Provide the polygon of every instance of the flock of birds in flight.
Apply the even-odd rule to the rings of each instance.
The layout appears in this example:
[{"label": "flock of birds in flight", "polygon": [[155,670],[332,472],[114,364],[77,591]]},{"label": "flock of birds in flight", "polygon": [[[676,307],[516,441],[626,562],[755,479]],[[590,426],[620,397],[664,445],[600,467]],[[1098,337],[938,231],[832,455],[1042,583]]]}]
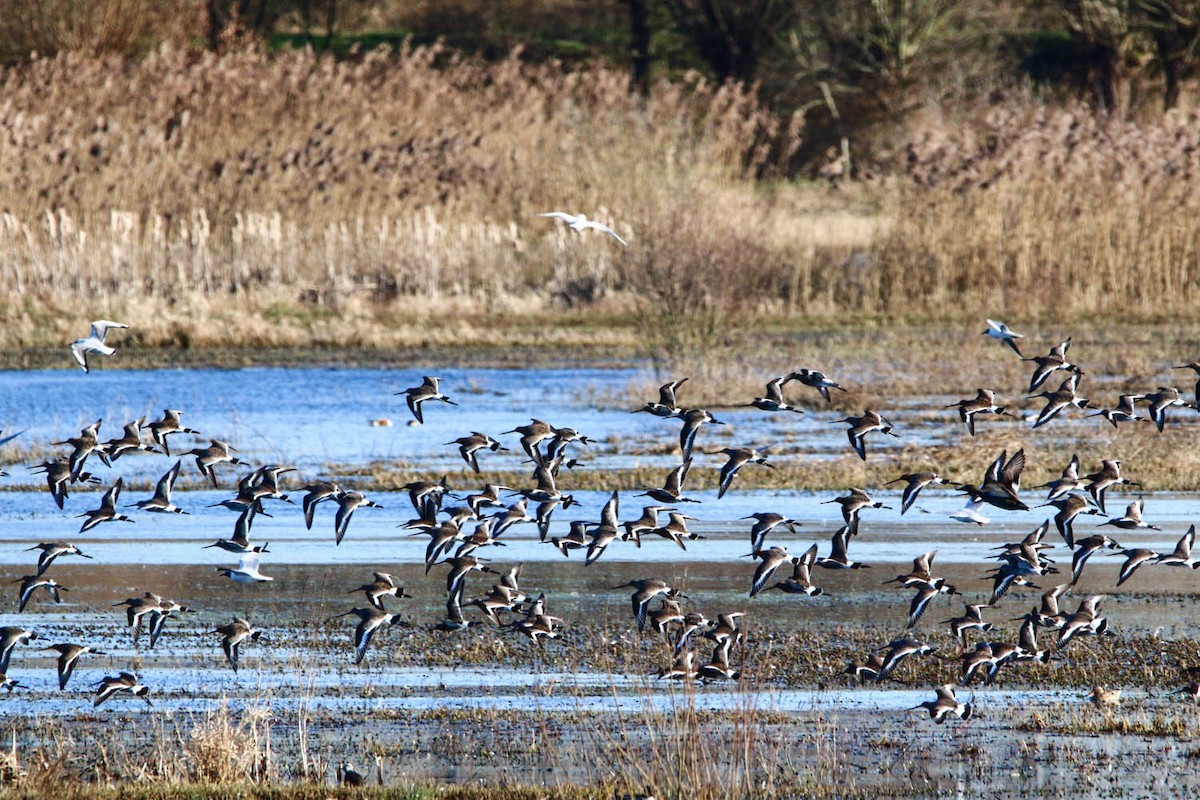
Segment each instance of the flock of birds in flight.
[{"label": "flock of birds in flight", "polygon": [[[657,485],[638,494],[653,501],[634,519],[621,520],[618,491],[611,494],[597,520],[573,520],[564,535],[552,535],[551,514],[576,505],[574,497],[558,488],[560,469],[578,464],[570,450],[593,442],[581,432],[535,419],[498,435],[513,435],[534,466],[531,487],[512,488],[488,481],[478,492],[454,496],[445,481],[416,480],[403,487],[417,516],[402,525],[428,537],[424,571],[446,567],[446,618],[432,629],[451,633],[479,623],[463,613],[472,608],[493,625],[524,635],[539,646],[562,635],[564,620],[549,613],[547,596],[528,597],[521,589],[521,565],[502,572],[477,555],[516,524],[535,523],[541,540],[566,556],[580,549],[591,566],[617,541],[641,545],[642,536],[660,536],[683,548],[701,537],[687,527],[695,519],[678,508],[700,502],[684,493],[701,427],[724,424],[708,410],[683,406],[677,400],[686,378],[664,383],[656,399],[633,411],[679,422],[680,463]],[[1104,594],[1086,595],[1072,613],[1061,607],[1094,554],[1108,549],[1125,558],[1116,585],[1125,584],[1141,566],[1198,568],[1193,525],[1171,553],[1122,546],[1106,532],[1076,535],[1073,522],[1081,515],[1107,515],[1106,493],[1115,486],[1139,486],[1123,474],[1120,460],[1104,460],[1095,472],[1085,474],[1073,456],[1058,478],[1038,488],[1049,490],[1041,505],[1057,511],[1023,539],[998,548],[988,602],[965,604],[964,615],[945,621],[958,648],[961,679],[937,687],[935,698],[920,705],[935,722],[972,716],[972,703],[959,701],[954,690],[978,679],[989,686],[1005,667],[1050,661],[1079,637],[1113,634],[1101,609]],[[611,588],[631,590],[632,615],[640,632],[648,628],[663,637],[672,660],[659,677],[707,681],[739,678],[734,654],[745,645],[744,611],[724,611],[711,620],[698,610],[685,610],[687,595],[658,578],[637,578]],[[771,590],[812,597],[825,594],[814,578],[817,569],[843,570],[869,567],[849,557],[850,545],[861,532],[861,513],[892,508],[855,487],[827,502],[839,505],[843,520],[824,557],[815,543],[799,555],[766,540],[784,528],[795,532],[796,521],[771,511],[749,515],[751,554],[757,563],[750,581],[749,597]],[[170,436],[201,434],[182,423],[182,412],[167,408],[159,421],[130,421],[118,438],[100,441],[101,419],[58,444],[70,451],[37,465],[57,506],[64,509],[70,485],[102,482],[85,468],[92,455],[111,468],[121,456],[139,451],[171,456]],[[268,545],[251,543],[252,524],[270,501],[293,503],[280,484],[291,468],[268,463],[241,476],[235,495],[216,504],[238,513],[232,536],[209,545],[238,556],[238,566],[218,569],[233,582],[255,584],[274,580],[260,571]],[[908,658],[934,653],[938,648],[911,633],[936,597],[960,593],[934,570],[936,550],[915,557],[912,570],[888,581],[913,592],[903,635],[846,668],[857,680],[884,681]],[[986,524],[982,509],[1030,510],[1019,493],[1025,454],[1001,452],[977,484],[954,484],[933,472],[904,473],[888,483],[903,484],[899,514],[908,513],[924,488],[947,484],[965,496],[965,506],[950,517],[961,522]],[[1069,337],[1044,356],[1024,357],[1017,342],[1023,336],[990,319],[986,333],[1034,366],[1027,397],[1047,400],[1031,427],[1042,428],[1068,408],[1092,408],[1078,393],[1083,370],[1068,359]],[[1046,537],[1053,525],[1071,553],[1070,581],[1055,586],[1024,616],[1015,641],[969,639],[995,630],[984,618],[1015,586],[1033,586],[1031,579],[1058,574]],[[379,572],[358,588],[368,602],[337,616],[355,618],[354,663],[362,663],[376,634],[388,626],[407,625],[384,601],[411,597],[391,574]],[[208,445],[185,450],[158,482],[153,496],[131,504],[145,513],[185,514],[171,499],[185,457],[192,457],[200,476],[219,489],[218,466],[243,466],[230,443],[211,438]],[[1114,407],[1091,412],[1114,426],[1150,421],[1162,432],[1171,407],[1198,408],[1170,386],[1152,392],[1122,395]],[[341,544],[356,509],[382,507],[364,495],[327,480],[306,484],[300,510],[310,530],[321,503],[334,505],[334,543]],[[768,381],[764,394],[743,405],[767,412],[804,413],[784,393],[792,382],[816,391],[828,404],[843,387],[818,370],[802,369]],[[150,592],[121,602],[136,647],[145,622],[152,649],[170,617],[190,610],[180,603]],[[91,557],[69,542],[40,542],[36,573],[21,579],[20,612],[42,588],[57,603],[66,588],[45,574],[57,559],[68,556]],[[726,447],[709,454],[722,456],[717,497],[724,497],[742,468],[751,464],[771,468],[769,447]],[[897,435],[887,418],[870,409],[842,419],[851,449],[865,461],[869,435]],[[263,636],[248,620],[239,617],[216,629],[229,667],[237,672],[241,647]],[[134,521],[117,509],[123,482],[120,476],[105,490],[98,508],[82,512],[81,533],[106,523]],[[988,388],[951,405],[972,437],[978,414],[1011,415]],[[423,423],[426,404],[455,404],[434,376],[401,393],[417,425]],[[86,373],[89,354],[112,355],[106,333],[129,326],[104,320],[93,322],[90,336],[72,343],[71,352]],[[480,454],[510,450],[490,434],[474,431],[451,442],[471,470],[480,474]],[[149,700],[150,689],[132,672],[122,672],[96,683],[93,703],[98,706],[119,692]],[[14,648],[38,637],[32,629],[0,627],[0,684],[11,691],[18,683],[6,675]],[[64,690],[80,657],[102,651],[68,641],[45,648],[57,651],[59,687]],[[1101,525],[1121,530],[1159,529],[1143,520],[1144,504],[1140,498]],[[475,571],[499,578],[486,594],[466,600],[467,579]],[[1057,391],[1036,391],[1057,371],[1066,374]],[[1042,630],[1057,632],[1053,647],[1038,644]],[[1096,687],[1094,700],[1111,703],[1112,692]],[[713,648],[706,661],[696,654],[705,640]],[[1180,690],[1200,699],[1200,683]],[[1178,366],[1200,374],[1200,361]],[[771,582],[785,564],[791,575]],[[571,224],[598,227],[581,216]]]}]

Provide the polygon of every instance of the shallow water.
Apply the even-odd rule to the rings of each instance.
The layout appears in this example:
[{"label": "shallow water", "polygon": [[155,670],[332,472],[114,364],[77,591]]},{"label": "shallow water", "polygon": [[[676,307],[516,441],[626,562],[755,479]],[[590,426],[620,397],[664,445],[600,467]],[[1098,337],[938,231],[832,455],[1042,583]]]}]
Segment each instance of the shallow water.
[{"label": "shallow water", "polygon": [[[103,417],[102,438],[120,435],[120,426],[136,417],[159,418],[163,407],[185,410],[182,423],[204,433],[200,439],[181,434],[171,438],[173,452],[207,444],[207,437],[229,441],[250,463],[289,463],[311,476],[331,464],[359,465],[375,460],[409,461],[433,467],[458,459],[455,450],[442,444],[475,429],[496,434],[528,421],[530,409],[551,420],[569,416],[575,426],[598,437],[608,435],[616,418],[580,401],[579,394],[591,385],[615,393],[637,374],[629,370],[439,370],[445,392],[457,397],[462,406],[429,408],[424,426],[412,427],[404,398],[393,394],[421,382],[422,370],[303,368],[250,368],[147,371],[103,370],[86,376],[62,370],[0,372],[0,420],[7,431],[27,430],[21,442],[51,441],[77,435],[79,428]],[[116,472],[147,477],[163,472],[162,459],[131,458]],[[639,432],[649,421],[628,414],[621,427]],[[395,427],[371,427],[370,419],[392,418]],[[108,472],[96,464],[101,476]]]},{"label": "shallow water", "polygon": [[[237,370],[102,371],[86,376],[65,371],[0,372],[0,430],[26,430],[22,443],[63,440],[98,418],[105,419],[101,439],[120,435],[120,425],[140,416],[156,420],[164,407],[184,409],[183,423],[204,433],[203,438],[178,435],[171,439],[173,453],[205,445],[209,437],[229,441],[250,463],[286,463],[300,467],[302,475],[336,474],[336,468],[382,461],[409,463],[415,471],[462,467],[456,448],[444,444],[475,429],[494,436],[528,422],[531,416],[571,426],[602,443],[620,444],[620,453],[603,445],[581,452],[589,467],[602,469],[631,464],[632,453],[678,438],[679,422],[667,421],[612,405],[633,382],[647,379],[644,371],[629,369],[471,369],[439,369],[443,390],[461,405],[454,407],[438,403],[425,405],[425,425],[415,426],[400,391],[421,383],[423,370],[253,368]],[[711,438],[730,439],[732,432],[768,443],[780,437],[824,440],[831,429],[818,415],[770,415],[731,408],[721,413],[730,424],[709,434]],[[161,459],[133,458],[116,471],[128,477],[155,478],[164,468]],[[511,469],[519,463],[515,456],[483,453],[481,465],[500,458]],[[676,456],[641,455],[637,462],[673,464]],[[391,419],[393,427],[371,427],[370,420]],[[504,437],[505,444],[520,452],[514,436]],[[108,471],[96,463],[97,473],[107,478]]]},{"label": "shallow water", "polygon": [[[427,711],[433,709],[480,709],[553,714],[592,713],[663,713],[686,705],[699,711],[746,711],[786,713],[885,712],[908,711],[932,696],[932,691],[889,688],[750,691],[721,685],[697,687],[690,691],[670,682],[595,673],[531,672],[503,668],[411,669],[393,667],[385,671],[308,671],[289,675],[275,669],[242,669],[235,678],[232,673],[190,669],[142,673],[143,680],[153,680],[153,706],[136,699],[119,696],[109,703],[127,713],[147,714],[165,710],[207,712],[222,703],[268,701],[284,710],[303,704],[310,708],[347,713],[369,713],[380,710]],[[21,688],[0,699],[0,716],[71,713],[91,708],[91,696],[82,680],[60,693],[53,668],[24,669]],[[962,693],[981,710],[1059,703],[1080,704],[1081,693],[1070,690],[1009,690],[981,689]],[[1138,702],[1139,694],[1131,693],[1125,701]]]},{"label": "shallow water", "polygon": [[[101,440],[121,435],[121,425],[141,416],[156,420],[164,407],[184,410],[183,423],[204,433],[200,438],[179,434],[169,440],[176,455],[215,438],[231,442],[249,463],[285,463],[300,467],[300,476],[336,475],[338,469],[380,461],[406,463],[416,472],[462,467],[456,448],[444,444],[475,429],[496,436],[535,416],[559,425],[570,425],[598,442],[578,455],[592,470],[650,464],[668,468],[679,460],[674,449],[662,449],[678,439],[679,422],[629,412],[647,399],[629,400],[630,386],[654,386],[658,379],[646,370],[632,368],[514,369],[439,369],[279,368],[142,370],[101,369],[87,375],[67,370],[0,371],[0,431],[26,431],[17,444],[42,445],[77,435],[80,428],[102,418]],[[733,445],[776,445],[780,455],[801,448],[809,457],[840,456],[850,452],[843,427],[832,424],[846,415],[826,409],[818,399],[804,395],[808,414],[768,413],[746,408],[721,409],[716,416],[728,424],[702,428],[698,449]],[[953,445],[965,435],[953,412],[942,407],[957,398],[932,395],[895,401],[883,411],[904,438],[872,437],[867,450],[891,450],[914,445]],[[425,404],[425,424],[416,427],[400,393],[432,371],[440,374],[443,390],[460,405]],[[129,456],[112,472],[92,458],[88,465],[105,481],[118,474],[127,478],[154,479],[171,464],[164,459]],[[1067,416],[1031,435],[1066,439],[1107,430],[1079,416]],[[479,463],[516,468],[520,460],[512,454],[483,453]],[[1175,414],[1172,425],[1200,425],[1195,415]],[[394,427],[371,427],[370,420],[390,419]],[[698,457],[698,463],[721,464],[721,457]],[[515,435],[500,438],[519,453]],[[1015,432],[1016,423],[1003,422],[1004,430]],[[217,470],[226,477],[234,473],[229,466]],[[183,480],[190,480],[190,458]]]}]

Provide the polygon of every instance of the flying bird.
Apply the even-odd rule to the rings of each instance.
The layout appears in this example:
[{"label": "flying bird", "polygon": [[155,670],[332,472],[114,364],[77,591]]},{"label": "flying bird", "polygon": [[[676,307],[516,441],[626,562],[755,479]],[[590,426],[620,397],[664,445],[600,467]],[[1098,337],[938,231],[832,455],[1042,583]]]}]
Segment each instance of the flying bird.
[{"label": "flying bird", "polygon": [[23,613],[29,601],[36,590],[40,588],[45,588],[56,605],[62,603],[60,591],[69,591],[68,587],[62,585],[50,578],[45,578],[38,575],[27,575],[10,582],[15,583],[21,583],[18,613]]},{"label": "flying bird", "polygon": [[259,570],[261,561],[259,552],[249,552],[240,557],[237,568],[216,568],[220,574],[231,579],[234,583],[257,583],[273,581],[274,577],[263,575]]},{"label": "flying bird", "polygon": [[150,499],[138,501],[130,505],[149,512],[184,514],[189,513],[174,505],[171,498],[174,486],[181,468],[181,461],[177,460],[172,468],[165,473],[159,480],[156,485],[155,493]]},{"label": "flying bird", "polygon": [[1017,333],[1004,323],[990,319],[986,320],[988,328],[981,333],[999,341],[1010,348],[1020,358],[1021,354],[1015,340],[1020,338],[1024,338],[1022,334]]},{"label": "flying bird", "polygon": [[1191,525],[1187,531],[1179,540],[1173,553],[1160,555],[1156,558],[1156,563],[1172,566],[1180,566],[1195,569],[1200,564],[1200,560],[1196,559],[1190,554],[1195,543],[1196,533],[1195,525]]},{"label": "flying bird", "polygon": [[58,557],[66,555],[75,555],[92,560],[92,556],[84,554],[73,544],[65,542],[45,542],[26,549],[27,551],[38,550],[42,551],[38,559],[38,566],[37,575],[41,575]]},{"label": "flying bird", "polygon": [[240,647],[245,641],[256,642],[262,637],[262,632],[254,628],[248,620],[236,616],[232,622],[218,627],[211,633],[220,634],[222,638],[221,645],[229,665],[236,674],[239,666]]},{"label": "flying bird", "polygon": [[1067,465],[1061,472],[1061,477],[1036,488],[1046,488],[1050,490],[1046,499],[1052,501],[1060,498],[1071,492],[1085,490],[1088,481],[1081,480],[1079,471],[1080,467],[1078,456],[1073,454]]},{"label": "flying bird", "polygon": [[1144,499],[1140,498],[1127,505],[1124,517],[1114,517],[1100,525],[1109,525],[1128,530],[1143,528],[1144,529],[1161,530],[1159,526],[1153,525],[1143,521],[1142,516],[1144,509]]},{"label": "flying bird", "polygon": [[1030,361],[1036,364],[1035,370],[1030,380],[1029,393],[1035,392],[1053,371],[1060,370],[1077,371],[1078,367],[1072,364],[1067,360],[1066,355],[1072,339],[1068,338],[1052,348],[1046,356],[1030,357],[1023,357],[1022,361]]},{"label": "flying bird", "polygon": [[805,413],[800,409],[787,403],[782,392],[782,387],[788,379],[788,376],[772,378],[766,385],[766,391],[764,396],[755,398],[745,406],[754,407],[768,412],[787,411],[798,413]]},{"label": "flying bird", "polygon": [[1024,451],[1020,449],[1009,459],[1006,452],[1002,452],[998,458],[989,465],[981,484],[977,487],[967,484],[960,484],[958,490],[970,495],[972,501],[986,503],[1005,510],[1028,510],[1028,506],[1019,499],[1020,477],[1026,462]]},{"label": "flying bird", "polygon": [[700,501],[683,496],[683,485],[692,462],[690,459],[684,461],[670,472],[664,482],[662,488],[650,488],[636,496],[647,496],[661,503],[671,504],[687,502],[696,503]]},{"label": "flying bird", "polygon": [[12,654],[17,644],[29,644],[30,640],[38,638],[37,633],[17,626],[0,627],[0,673],[8,674]]},{"label": "flying bird", "polygon": [[796,521],[774,512],[758,512],[740,519],[746,520],[754,519],[755,523],[750,532],[750,539],[752,547],[752,551],[756,553],[762,549],[765,538],[773,529],[781,524],[787,526],[790,531],[795,532]]},{"label": "flying bird", "polygon": [[972,716],[973,708],[971,702],[963,703],[958,701],[955,694],[955,685],[951,683],[936,687],[936,698],[919,704],[908,710],[927,710],[931,719],[938,724],[942,724],[952,716],[963,721],[969,720]]},{"label": "flying bird", "polygon": [[1087,415],[1089,417],[1103,416],[1114,428],[1118,428],[1120,422],[1136,422],[1145,421],[1149,418],[1138,415],[1135,406],[1136,402],[1145,398],[1145,395],[1137,394],[1123,394],[1119,396],[1117,405],[1111,409],[1100,409],[1094,413]]},{"label": "flying bird", "polygon": [[431,400],[437,400],[452,405],[459,405],[454,401],[449,399],[439,388],[440,378],[433,376],[425,376],[421,384],[396,393],[396,395],[405,394],[406,402],[417,423],[423,424],[422,404]]},{"label": "flying bird", "polygon": [[57,671],[60,690],[65,690],[67,684],[80,657],[85,654],[102,655],[108,654],[90,646],[70,643],[61,643],[42,648],[44,650],[53,650],[59,653],[57,661]]},{"label": "flying bird", "polygon": [[932,485],[945,485],[951,483],[934,472],[923,472],[903,474],[896,479],[883,484],[888,485],[904,481],[906,485],[902,497],[901,515],[905,514],[912,506],[920,492],[926,487]]},{"label": "flying bird", "polygon": [[210,439],[210,446],[205,448],[194,448],[186,454],[195,456],[195,462],[200,473],[209,480],[214,488],[219,488],[219,484],[214,470],[215,464],[228,463],[240,466],[245,463],[230,453],[238,451],[226,442],[215,439]]},{"label": "flying bird", "polygon": [[667,418],[681,415],[685,409],[677,405],[676,393],[679,389],[689,378],[685,377],[662,385],[659,389],[659,401],[648,401],[642,408],[636,409],[632,413],[646,412],[659,417]]},{"label": "flying bird", "polygon": [[770,588],[779,590],[789,594],[802,594],[812,597],[825,594],[823,589],[813,584],[811,580],[811,571],[816,562],[818,548],[817,544],[813,544],[802,556],[790,558],[793,568],[792,576],[776,583]]},{"label": "flying bird", "polygon": [[604,224],[587,218],[584,214],[575,215],[560,211],[537,214],[539,217],[560,219],[574,231],[581,233],[588,229],[594,229],[612,236],[625,247],[629,244],[611,228]]},{"label": "flying bird", "polygon": [[1077,394],[1078,383],[1083,373],[1077,369],[1061,383],[1059,389],[1053,392],[1045,391],[1027,396],[1026,400],[1044,396],[1047,402],[1037,417],[1032,427],[1034,429],[1041,427],[1053,419],[1066,408],[1073,407],[1084,409],[1089,407],[1089,400]]},{"label": "flying bird", "polygon": [[666,582],[656,579],[635,579],[623,584],[611,587],[609,589],[634,588],[634,592],[631,596],[631,605],[633,616],[637,622],[639,631],[644,630],[647,618],[649,603],[657,596],[661,594],[670,599],[687,596],[669,586]]},{"label": "flying bird", "polygon": [[99,320],[91,323],[90,333],[88,337],[78,339],[71,343],[70,348],[73,356],[85,373],[89,373],[89,366],[87,360],[87,353],[98,353],[105,356],[110,356],[115,353],[115,349],[105,344],[105,339],[109,330],[115,328],[129,328],[127,324],[105,320]]},{"label": "flying bird", "polygon": [[1154,423],[1159,433],[1163,431],[1166,409],[1173,406],[1187,406],[1188,404],[1181,396],[1179,390],[1173,387],[1160,387],[1157,392],[1145,394],[1141,399],[1147,402],[1149,406],[1150,417]]},{"label": "flying bird", "polygon": [[805,368],[791,373],[783,380],[783,385],[793,380],[798,381],[803,385],[816,389],[827,402],[831,402],[831,397],[829,389],[833,388],[846,393],[845,388],[830,379],[822,372]]},{"label": "flying bird", "polygon": [[720,477],[718,499],[722,498],[729,488],[735,476],[742,466],[748,463],[752,463],[773,469],[773,465],[768,462],[770,446],[761,448],[724,448],[709,454],[724,454],[729,458],[720,470]]},{"label": "flying bird", "polygon": [[866,461],[866,454],[864,437],[868,433],[875,431],[898,438],[900,437],[893,432],[893,425],[885,417],[867,408],[861,416],[853,416],[832,422],[835,424],[845,424],[849,425],[847,432],[848,439],[855,452],[862,460]]},{"label": "flying bird", "polygon": [[843,518],[851,536],[857,535],[859,519],[861,510],[866,508],[887,509],[892,508],[879,501],[874,501],[866,490],[859,488],[850,488],[847,494],[822,503],[827,504],[836,503],[840,505]]},{"label": "flying bird", "polygon": [[946,406],[946,408],[957,408],[961,420],[965,425],[970,436],[975,436],[975,415],[982,413],[1011,416],[1004,407],[996,404],[993,390],[984,388],[978,388],[976,397],[962,400]]},{"label": "flying bird", "polygon": [[128,516],[116,512],[116,503],[123,485],[123,478],[119,477],[111,487],[106,491],[101,500],[101,504],[99,508],[87,511],[77,517],[87,517],[80,529],[80,533],[86,531],[104,522],[117,521],[134,522]]},{"label": "flying bird", "polygon": [[146,423],[142,427],[150,430],[153,441],[162,448],[166,455],[171,455],[167,438],[168,436],[180,433],[198,435],[199,432],[181,424],[180,418],[183,412],[175,409],[164,409],[162,420]]},{"label": "flying bird", "polygon": [[94,450],[106,466],[110,466],[122,455],[131,451],[151,452],[155,453],[160,452],[152,446],[141,441],[140,432],[145,418],[140,418],[123,426],[123,433],[121,437],[111,439],[97,446]]},{"label": "flying bird", "polygon": [[876,652],[886,652],[882,664],[876,674],[875,679],[877,683],[887,678],[900,662],[911,656],[928,654],[934,652],[937,648],[921,641],[909,638],[895,640],[880,648]]},{"label": "flying bird", "polygon": [[120,691],[143,699],[148,705],[152,705],[148,696],[151,690],[141,683],[135,674],[127,672],[122,672],[117,676],[106,676],[98,682],[92,705],[96,708]]},{"label": "flying bird", "polygon": [[1121,461],[1112,459],[1104,459],[1100,471],[1084,476],[1088,482],[1085,487],[1102,513],[1107,513],[1105,502],[1107,491],[1114,486],[1125,485],[1141,487],[1140,483],[1131,480],[1121,475]]},{"label": "flying bird", "polygon": [[695,408],[683,411],[677,416],[685,422],[680,432],[680,445],[682,461],[686,462],[691,460],[693,448],[697,433],[702,425],[707,423],[719,425],[724,425],[725,423],[714,418],[710,412],[704,409]]},{"label": "flying bird", "polygon": [[765,550],[760,550],[748,555],[762,560],[754,574],[749,596],[753,597],[763,589],[774,571],[782,564],[792,558],[785,547],[772,547]]},{"label": "flying bird", "polygon": [[1085,496],[1076,492],[1071,492],[1061,497],[1036,507],[1052,506],[1060,510],[1053,519],[1058,531],[1069,547],[1075,548],[1073,528],[1073,521],[1079,514],[1096,515],[1102,514],[1100,510],[1092,507]]},{"label": "flying bird", "polygon": [[473,431],[470,435],[458,438],[452,442],[445,443],[448,445],[457,445],[461,456],[475,473],[479,473],[480,469],[477,460],[477,454],[480,450],[503,451],[509,450],[492,437],[484,433]]},{"label": "flying bird", "polygon": [[354,636],[355,656],[354,664],[361,664],[365,656],[374,634],[385,625],[390,626],[399,624],[407,628],[407,623],[403,623],[399,618],[400,614],[390,613],[372,606],[364,608],[355,608],[332,619],[354,615],[360,620],[356,628]]},{"label": "flying bird", "polygon": [[343,491],[335,498],[338,505],[338,510],[335,516],[335,544],[339,545],[348,529],[349,522],[355,510],[360,507],[377,508],[384,508],[357,491]]}]

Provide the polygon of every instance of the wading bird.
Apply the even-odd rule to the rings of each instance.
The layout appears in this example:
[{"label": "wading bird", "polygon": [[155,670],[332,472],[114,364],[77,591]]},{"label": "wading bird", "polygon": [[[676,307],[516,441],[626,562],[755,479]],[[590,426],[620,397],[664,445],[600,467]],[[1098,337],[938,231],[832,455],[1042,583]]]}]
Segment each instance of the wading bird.
[{"label": "wading bird", "polygon": [[92,705],[96,708],[119,692],[142,698],[148,705],[153,705],[149,698],[150,689],[141,683],[135,673],[122,672],[115,676],[106,676],[97,683]]}]

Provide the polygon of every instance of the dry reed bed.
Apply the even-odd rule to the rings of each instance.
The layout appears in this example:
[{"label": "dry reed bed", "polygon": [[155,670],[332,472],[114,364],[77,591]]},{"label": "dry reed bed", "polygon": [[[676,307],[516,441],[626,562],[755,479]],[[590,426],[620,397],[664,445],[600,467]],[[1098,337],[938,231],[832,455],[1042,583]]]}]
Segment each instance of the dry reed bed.
[{"label": "dry reed bed", "polygon": [[[29,345],[64,305],[88,295],[95,305],[130,311],[148,295],[187,308],[186,316],[206,319],[216,303],[263,315],[265,294],[284,307],[307,307],[329,315],[355,314],[355,303],[386,305],[410,297],[409,309],[447,301],[439,316],[453,316],[459,299],[478,309],[536,309],[555,300],[570,307],[622,290],[646,267],[646,256],[626,258],[611,242],[580,242],[535,213],[558,207],[603,215],[626,235],[670,254],[686,243],[754,247],[786,253],[790,237],[771,235],[771,220],[757,220],[765,204],[736,192],[732,176],[763,165],[770,142],[789,137],[744,89],[695,80],[660,86],[648,101],[628,96],[622,72],[600,68],[577,73],[523,64],[517,56],[489,66],[432,47],[337,62],[302,52],[271,57],[252,49],[220,57],[164,49],[137,63],[66,56],[6,72],[0,115],[0,179],[9,188],[0,229],[0,251],[6,254],[3,278],[26,302],[7,301],[9,316],[31,323],[15,342]],[[690,219],[697,196],[721,204],[720,225]],[[662,274],[686,273],[686,260],[662,257],[649,264]],[[274,290],[244,302],[257,286]]]},{"label": "dry reed bed", "polygon": [[[0,228],[0,283],[14,289],[0,303],[7,322],[0,343],[6,351],[48,347],[74,336],[83,316],[137,318],[130,342],[150,348],[435,346],[462,343],[527,345],[550,327],[563,347],[580,346],[599,327],[621,348],[643,346],[662,363],[755,350],[748,333],[814,316],[867,315],[950,318],[1017,311],[1027,319],[1164,318],[1192,307],[1199,272],[1198,117],[1172,114],[1155,124],[1110,124],[1082,111],[1021,104],[992,108],[980,124],[951,126],[920,136],[908,149],[908,177],[832,191],[760,181],[800,140],[802,124],[774,118],[743,88],[692,78],[657,84],[647,100],[629,96],[623,71],[600,67],[571,71],[510,58],[490,65],[436,47],[374,52],[341,62],[302,51],[272,55],[250,48],[218,56],[164,48],[137,62],[69,55],[39,60],[0,74],[0,184],[7,188]],[[632,242],[627,250],[602,237],[578,237],[534,215],[556,207],[602,216]]]},{"label": "dry reed bed", "polygon": [[1161,318],[1193,306],[1200,269],[1200,183],[1200,114],[1172,112],[1153,124],[1112,121],[1080,107],[1057,108],[1037,106],[990,108],[981,124],[952,131],[930,131],[913,142],[907,150],[907,172],[919,189],[910,194],[912,216],[893,233],[931,245],[922,250],[898,244],[890,274],[898,280],[907,273],[933,289],[916,290],[932,302],[1011,308],[1047,315],[1088,312]]}]

